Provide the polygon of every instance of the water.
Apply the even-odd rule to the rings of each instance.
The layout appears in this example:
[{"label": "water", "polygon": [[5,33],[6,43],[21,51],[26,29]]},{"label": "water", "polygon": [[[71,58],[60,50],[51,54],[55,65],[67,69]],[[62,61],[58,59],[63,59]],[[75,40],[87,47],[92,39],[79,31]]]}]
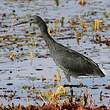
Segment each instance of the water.
[{"label": "water", "polygon": [[[5,37],[5,35],[12,35],[5,38],[5,40],[0,40],[0,47],[1,45],[0,52],[0,89],[1,87],[0,93],[3,94],[5,93],[3,89],[4,88],[6,88],[6,90],[11,90],[16,91],[16,95],[12,101],[16,104],[18,103],[18,99],[15,98],[21,96],[22,98],[22,104],[26,105],[26,101],[27,91],[23,92],[22,91],[22,86],[25,85],[31,86],[31,88],[33,84],[38,89],[40,86],[41,90],[43,85],[41,79],[45,77],[48,81],[44,83],[44,86],[47,86],[49,84],[53,84],[53,83],[52,79],[58,68],[55,64],[52,58],[48,54],[49,52],[47,46],[46,46],[44,41],[40,37],[32,36],[32,40],[30,36],[25,37],[25,35],[27,31],[32,32],[32,29],[29,24],[21,25],[22,26],[13,27],[12,25],[25,20],[29,19],[29,16],[32,15],[36,14],[42,16],[40,17],[46,18],[50,20],[54,19],[57,17],[60,19],[63,15],[65,18],[65,23],[64,25],[67,30],[68,24],[67,22],[70,17],[74,19],[77,15],[81,15],[84,16],[84,19],[90,20],[98,18],[100,19],[100,18],[104,20],[104,24],[109,25],[110,25],[110,21],[109,18],[105,17],[104,14],[105,13],[110,11],[110,10],[109,6],[110,2],[109,0],[102,1],[104,0],[91,0],[93,1],[88,0],[86,5],[84,6],[79,6],[78,1],[72,0],[66,0],[60,1],[60,5],[56,6],[55,2],[50,0],[33,0],[30,2],[26,0],[23,3],[21,0],[17,1],[9,0],[1,0],[0,7],[0,13],[2,16],[5,12],[6,16],[3,20],[0,18],[0,22],[4,22],[3,25],[12,26],[6,28],[0,27],[1,39]],[[93,93],[93,98],[98,105],[103,104],[101,103],[106,104],[106,106],[109,102],[110,96],[110,91],[106,89],[105,90],[105,86],[101,86],[110,82],[110,74],[109,76],[110,70],[110,49],[107,45],[103,44],[102,45],[91,42],[92,37],[93,33],[89,32],[86,32],[83,36],[80,42],[80,45],[78,45],[76,39],[57,40],[57,36],[60,37],[74,37],[74,34],[72,35],[67,34],[72,32],[74,31],[70,30],[69,31],[59,32],[58,32],[54,38],[56,41],[72,49],[74,49],[82,54],[92,59],[102,67],[102,65],[105,71],[107,77],[103,78],[97,78],[95,79],[95,83],[96,85],[97,83],[98,87],[97,89],[93,89],[93,79],[91,78],[81,78],[82,82],[86,85],[88,85],[88,89],[87,89],[92,95]],[[16,53],[16,57],[13,62],[8,57],[11,51]],[[103,92],[104,97],[103,102],[99,103],[99,95],[100,91],[104,91]],[[66,84],[67,82],[64,76],[64,74],[60,69],[60,73],[62,77],[61,83]],[[109,28],[108,28],[103,32],[101,34],[105,35],[106,38],[109,38],[110,34],[109,33]],[[74,88],[74,91],[78,94],[80,94],[82,88]],[[15,10],[15,14],[18,19],[18,21],[14,21],[13,16],[13,10]],[[7,100],[3,98],[2,101],[5,104],[10,103],[10,100],[8,103]],[[95,11],[98,13],[95,15],[89,15],[89,13],[93,12]],[[73,84],[77,84],[76,78],[75,80],[73,77],[72,82]],[[18,41],[14,43],[14,38],[18,38]],[[31,46],[33,45],[33,41],[35,41],[34,43],[38,46]],[[14,85],[7,85],[5,84],[11,83]],[[32,98],[31,103],[35,103]],[[38,100],[38,104],[43,102]],[[1,32],[5,30],[7,30],[7,32]],[[33,82],[32,78],[36,78]],[[11,38],[13,41],[8,40]],[[39,35],[39,32],[36,34]],[[30,55],[32,52],[32,56]],[[32,57],[33,61],[30,57]],[[40,77],[40,81],[38,80]],[[28,42],[25,41],[27,40]]]}]

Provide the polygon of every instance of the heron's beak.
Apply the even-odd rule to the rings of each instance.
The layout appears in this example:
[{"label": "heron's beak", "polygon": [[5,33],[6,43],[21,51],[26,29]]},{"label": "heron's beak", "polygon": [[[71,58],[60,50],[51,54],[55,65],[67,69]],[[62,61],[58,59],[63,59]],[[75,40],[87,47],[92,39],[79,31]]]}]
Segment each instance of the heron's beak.
[{"label": "heron's beak", "polygon": [[30,22],[28,21],[24,21],[19,23],[13,25],[13,26],[17,26],[22,24],[26,24]]},{"label": "heron's beak", "polygon": [[[34,16],[30,16],[29,20],[20,22],[13,25],[14,26],[16,26],[29,23],[30,25],[34,23]],[[11,26],[10,25],[10,27],[11,27]]]},{"label": "heron's beak", "polygon": [[15,24],[12,26],[16,26],[29,23],[32,24],[33,23],[33,19],[31,18],[27,21],[23,21]]}]

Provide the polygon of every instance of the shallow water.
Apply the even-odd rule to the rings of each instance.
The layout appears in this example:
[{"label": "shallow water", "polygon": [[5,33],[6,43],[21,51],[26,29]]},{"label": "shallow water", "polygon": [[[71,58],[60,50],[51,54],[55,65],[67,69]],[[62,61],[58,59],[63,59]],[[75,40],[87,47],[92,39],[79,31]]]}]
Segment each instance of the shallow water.
[{"label": "shallow water", "polygon": [[[26,38],[24,35],[27,31],[31,32],[33,31],[29,24],[13,27],[12,25],[20,22],[29,19],[29,16],[32,15],[36,14],[51,21],[51,20],[56,18],[57,17],[60,19],[63,15],[65,18],[65,22],[64,26],[67,30],[68,24],[67,22],[70,17],[75,18],[77,14],[78,15],[84,16],[85,21],[86,20],[90,20],[98,18],[104,19],[103,20],[105,25],[110,25],[110,21],[109,17],[105,17],[103,13],[110,12],[110,8],[109,7],[110,1],[108,0],[102,1],[104,0],[91,0],[93,1],[88,0],[86,5],[85,6],[81,6],[79,5],[77,0],[66,0],[60,1],[59,6],[56,6],[55,1],[47,0],[46,1],[42,0],[33,0],[30,2],[26,0],[23,3],[21,0],[17,1],[11,0],[1,0],[0,7],[0,13],[2,16],[5,12],[6,16],[3,20],[0,18],[1,22],[4,22],[0,29],[1,38],[5,37],[1,35],[12,35],[11,37],[17,38],[20,39],[19,42],[12,43],[11,41],[5,39],[5,40],[0,42],[0,89],[0,93],[3,94],[5,93],[3,89],[4,88],[6,88],[6,90],[17,90],[15,98],[16,97],[20,96],[25,98],[22,101],[23,104],[26,104],[26,100],[27,92],[28,91],[22,92],[22,86],[25,85],[31,86],[33,85],[38,88],[40,87],[42,90],[42,85],[47,86],[47,84],[53,84],[53,83],[52,79],[58,68],[55,64],[52,58],[50,57],[48,49],[46,45],[45,44],[44,40],[39,37],[35,37],[40,34],[34,35],[32,37],[32,42],[29,36]],[[84,55],[91,58],[92,59],[102,67],[102,65],[105,71],[106,75],[106,77],[104,78],[95,78],[95,84],[102,85],[97,88],[98,89],[93,89],[93,79],[91,78],[81,78],[82,82],[86,85],[88,85],[88,90],[92,94],[95,101],[99,105],[103,103],[107,105],[109,103],[110,97],[110,90],[105,89],[105,86],[101,86],[110,82],[110,47],[104,44],[101,45],[90,41],[93,39],[93,34],[90,28],[90,31],[85,33],[82,38],[79,46],[75,38],[69,39],[59,40],[56,38],[65,37],[74,37],[74,33],[73,35],[69,35],[69,33],[73,33],[73,31],[72,30],[61,32],[57,32],[56,36],[54,38],[56,41],[72,49],[74,49]],[[10,51],[15,52],[17,57],[14,61],[11,61],[8,57],[8,53],[9,55]],[[99,95],[100,91],[103,91],[104,96],[108,96],[108,98],[104,97],[103,102],[99,102]],[[109,28],[103,32],[99,34],[104,35],[108,39],[110,35],[109,29]],[[60,69],[60,73],[62,77],[61,84],[66,84],[67,82],[65,79],[63,72]],[[14,21],[13,18],[13,10],[15,10],[15,13],[18,19],[18,21]],[[79,94],[81,90],[82,89],[84,90],[84,88],[78,88],[74,88],[74,92],[75,91]],[[41,79],[39,82],[38,78],[43,79],[41,78],[46,78],[47,82],[46,83],[45,81],[43,85]],[[72,82],[73,84],[77,84],[77,80],[73,78]],[[7,100],[6,99],[2,99],[3,104],[7,104]],[[31,52],[33,55],[32,65],[30,56]],[[18,103],[18,99],[14,98],[16,99],[12,100],[14,103]],[[89,13],[96,11],[96,15],[92,15]],[[3,28],[4,25],[10,26],[12,27]],[[34,41],[37,46],[32,46]],[[17,47],[18,43],[19,44],[23,45]],[[1,32],[5,30],[9,30],[6,32]],[[8,83],[12,83],[12,85],[7,85]],[[25,42],[26,39],[28,38],[28,42]],[[42,101],[37,100],[40,104]],[[33,82],[32,78],[36,78]],[[52,24],[48,24],[49,26]],[[24,41],[22,39],[25,38]],[[35,103],[32,101],[31,99],[32,103]]]}]

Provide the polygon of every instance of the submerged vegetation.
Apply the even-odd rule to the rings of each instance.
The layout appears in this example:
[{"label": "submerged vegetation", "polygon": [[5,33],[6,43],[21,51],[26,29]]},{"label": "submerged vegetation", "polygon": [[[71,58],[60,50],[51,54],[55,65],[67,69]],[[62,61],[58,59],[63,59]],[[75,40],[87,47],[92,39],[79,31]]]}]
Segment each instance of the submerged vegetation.
[{"label": "submerged vegetation", "polygon": [[[110,83],[109,85],[110,79],[108,76],[106,79],[98,79],[95,84],[94,78],[93,81],[91,78],[87,80],[82,78],[77,84],[72,85],[73,89],[70,90],[64,86],[66,82],[63,76],[61,71],[54,65],[50,58],[50,54],[47,49],[47,45],[43,42],[42,37],[39,32],[35,30],[37,27],[28,23],[26,23],[32,15],[37,14],[45,18],[45,20],[48,26],[48,32],[54,39],[70,48],[74,45],[73,49],[74,48],[79,51],[88,56],[88,55],[94,58],[105,57],[104,60],[97,59],[96,61],[104,67],[109,73],[110,71],[110,63],[109,59],[110,55],[109,53],[110,43],[110,19],[110,13],[108,10],[109,6],[107,7],[101,7],[104,1],[99,2],[96,0],[93,1],[89,0],[64,0],[64,2],[60,0],[46,1],[40,0],[3,0],[2,3],[0,11],[0,76],[0,110],[55,110],[101,110],[105,110],[110,109]],[[77,9],[79,6],[78,11],[74,12],[74,5]],[[2,11],[3,8],[6,11]],[[50,75],[54,73],[54,76]],[[82,49],[84,45],[84,49]],[[56,71],[54,72],[50,70]],[[88,81],[88,83],[84,81]]]}]

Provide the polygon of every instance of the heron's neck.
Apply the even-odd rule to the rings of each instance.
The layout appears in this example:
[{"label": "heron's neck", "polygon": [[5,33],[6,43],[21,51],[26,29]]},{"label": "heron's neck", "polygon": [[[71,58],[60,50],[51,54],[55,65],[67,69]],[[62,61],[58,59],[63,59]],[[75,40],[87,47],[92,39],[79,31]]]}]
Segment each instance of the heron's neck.
[{"label": "heron's neck", "polygon": [[55,47],[54,44],[55,46],[56,42],[50,35],[49,36],[48,29],[45,23],[44,23],[41,25],[40,26],[41,33],[44,39],[50,50],[50,51],[54,51]]},{"label": "heron's neck", "polygon": [[54,49],[54,46],[56,42],[48,33],[49,32],[44,32],[46,33],[42,33],[42,35],[46,43],[49,48],[50,50],[50,48],[53,49]]}]

